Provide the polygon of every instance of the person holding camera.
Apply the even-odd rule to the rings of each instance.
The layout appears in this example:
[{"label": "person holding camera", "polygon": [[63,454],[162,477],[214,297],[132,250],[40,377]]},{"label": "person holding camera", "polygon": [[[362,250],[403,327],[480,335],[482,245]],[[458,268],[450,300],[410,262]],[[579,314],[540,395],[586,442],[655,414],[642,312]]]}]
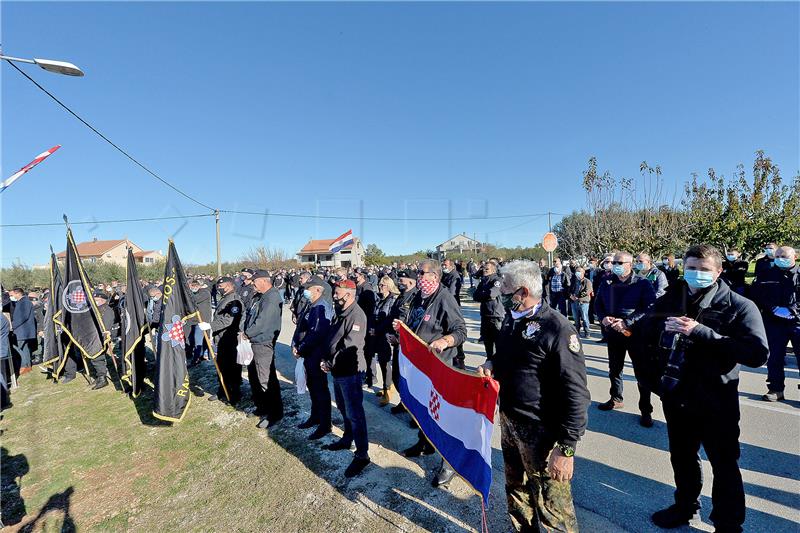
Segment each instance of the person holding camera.
[{"label": "person holding camera", "polygon": [[666,363],[659,389],[667,425],[670,455],[676,487],[674,504],[651,515],[653,523],[662,528],[680,527],[699,517],[702,472],[699,451],[701,444],[712,466],[713,478],[711,519],[717,533],[741,533],[745,517],[745,497],[739,465],[739,408],[738,389],[740,364],[757,368],[766,362],[769,352],[763,321],[755,303],[734,292],[720,277],[722,270],[722,256],[714,246],[703,244],[690,247],[684,258],[684,280],[659,300],[637,327],[649,346],[659,347],[651,353],[658,353]]}]

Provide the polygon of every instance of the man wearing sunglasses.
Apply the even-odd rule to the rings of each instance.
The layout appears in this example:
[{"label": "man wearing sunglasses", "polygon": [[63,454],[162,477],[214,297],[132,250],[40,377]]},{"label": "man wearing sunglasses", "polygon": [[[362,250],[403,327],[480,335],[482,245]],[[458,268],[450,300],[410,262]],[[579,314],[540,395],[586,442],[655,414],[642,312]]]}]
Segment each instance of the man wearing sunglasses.
[{"label": "man wearing sunglasses", "polygon": [[638,340],[630,334],[632,327],[656,301],[656,295],[652,285],[647,279],[632,275],[632,254],[625,252],[616,252],[612,260],[612,275],[599,285],[595,305],[595,311],[606,335],[608,349],[610,389],[610,399],[597,407],[601,410],[608,411],[624,407],[623,398],[623,371],[626,351],[632,360],[640,394],[639,407],[641,413],[640,424],[645,427],[652,427],[652,405],[650,401],[650,391],[643,379],[642,356]]}]

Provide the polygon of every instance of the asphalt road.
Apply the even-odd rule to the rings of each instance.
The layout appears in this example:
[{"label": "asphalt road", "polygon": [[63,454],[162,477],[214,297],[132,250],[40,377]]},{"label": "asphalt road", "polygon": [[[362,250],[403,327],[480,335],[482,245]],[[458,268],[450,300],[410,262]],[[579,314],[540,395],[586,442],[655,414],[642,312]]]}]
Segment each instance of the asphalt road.
[{"label": "asphalt road", "polygon": [[[600,412],[596,406],[608,399],[607,357],[605,345],[597,343],[598,331],[592,330],[592,338],[584,341],[589,387],[592,399],[587,432],[577,449],[573,492],[581,531],[596,533],[662,531],[650,523],[650,514],[673,503],[674,484],[668,451],[666,427],[660,403],[654,396],[654,427],[647,429],[638,425],[638,393],[630,362],[625,366],[625,408],[612,412]],[[759,398],[766,390],[766,368],[743,369],[740,384],[741,426],[741,467],[745,485],[747,512],[745,531],[757,533],[797,533],[800,529],[800,395],[796,359],[788,356],[786,402],[766,403]],[[469,339],[465,347],[468,366],[475,367],[485,360],[483,345],[478,343],[479,318],[477,305],[465,294],[463,298],[463,309],[469,332]],[[713,531],[708,516],[711,510],[711,467],[703,455],[704,483],[702,495],[702,523],[674,531]],[[499,428],[493,435],[493,496],[502,503],[505,499],[503,466]],[[287,309],[280,341],[288,343],[294,329]],[[493,532],[511,524],[505,520],[498,524],[495,518]]]}]

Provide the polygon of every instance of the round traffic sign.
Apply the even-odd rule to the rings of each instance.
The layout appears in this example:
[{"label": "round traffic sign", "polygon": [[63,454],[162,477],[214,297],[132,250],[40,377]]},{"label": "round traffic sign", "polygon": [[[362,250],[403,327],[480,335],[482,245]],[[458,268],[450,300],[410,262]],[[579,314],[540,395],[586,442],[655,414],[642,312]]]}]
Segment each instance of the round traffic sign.
[{"label": "round traffic sign", "polygon": [[558,244],[557,238],[555,234],[551,232],[547,232],[544,236],[542,240],[542,246],[546,252],[553,252],[556,248]]}]

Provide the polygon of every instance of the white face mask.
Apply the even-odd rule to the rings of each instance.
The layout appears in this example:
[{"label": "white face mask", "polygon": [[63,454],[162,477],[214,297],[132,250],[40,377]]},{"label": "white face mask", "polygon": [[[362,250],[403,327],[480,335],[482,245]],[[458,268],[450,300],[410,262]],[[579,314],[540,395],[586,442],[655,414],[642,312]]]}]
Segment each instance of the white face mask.
[{"label": "white face mask", "polygon": [[18,300],[18,298],[14,296],[10,296],[10,300],[13,302],[17,302]]}]

